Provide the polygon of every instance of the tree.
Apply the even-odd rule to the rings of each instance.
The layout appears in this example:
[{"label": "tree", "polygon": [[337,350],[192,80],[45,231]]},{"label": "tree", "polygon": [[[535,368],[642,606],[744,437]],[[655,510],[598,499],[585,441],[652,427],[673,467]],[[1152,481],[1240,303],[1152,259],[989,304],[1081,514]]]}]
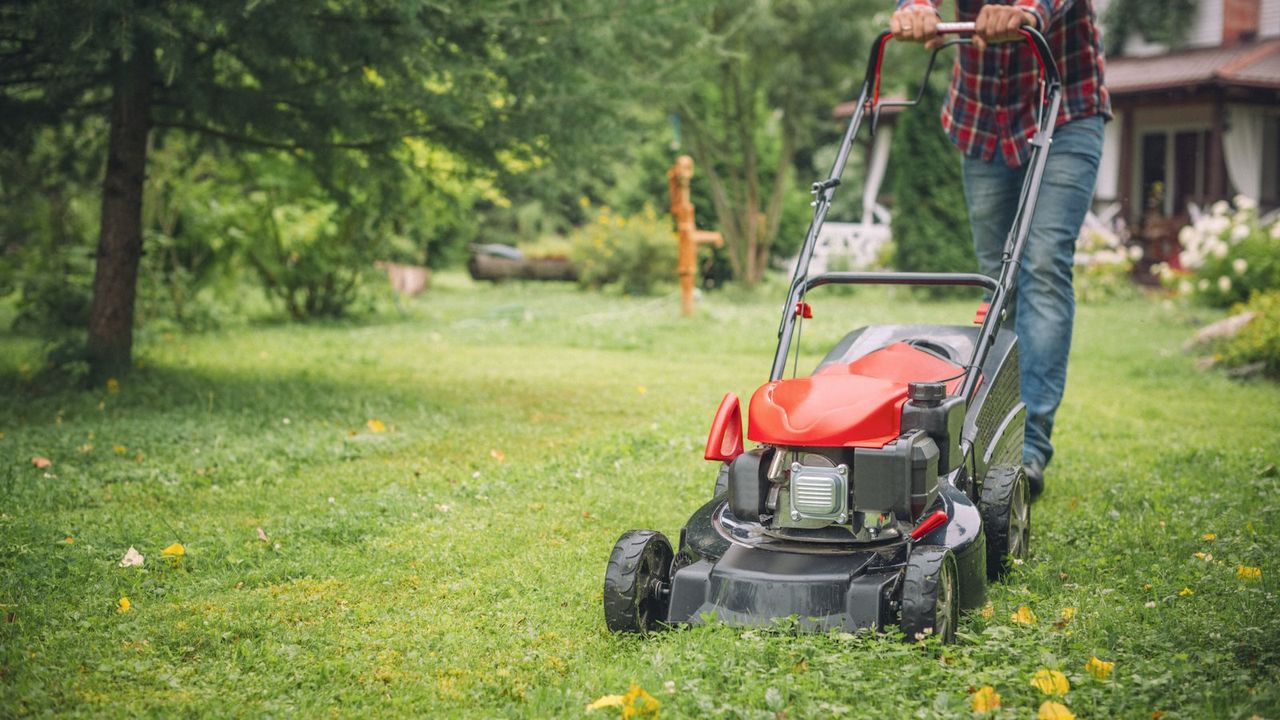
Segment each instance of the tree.
[{"label": "tree", "polygon": [[0,7],[0,141],[21,147],[39,129],[104,115],[109,123],[87,352],[94,376],[116,374],[130,367],[137,279],[142,248],[142,205],[151,130],[168,129],[213,138],[234,146],[295,152],[314,150],[360,152],[374,168],[405,138],[417,138],[485,167],[499,169],[592,148],[612,121],[612,107],[635,78],[625,59],[650,52],[665,42],[664,23],[679,24],[682,4],[675,0],[642,0],[624,5],[598,0],[572,0],[548,6],[509,0],[244,0],[209,3],[130,0],[108,3],[71,0],[21,0]]},{"label": "tree", "polygon": [[799,149],[811,146],[816,138],[832,127],[831,110],[863,75],[872,2],[826,0],[760,0],[748,3],[726,0],[713,4],[705,19],[706,35],[698,52],[689,56],[685,90],[675,101],[700,172],[706,176],[735,277],[751,286],[762,278],[783,217],[783,203],[793,185],[793,171]]},{"label": "tree", "polygon": [[892,233],[895,245],[895,267],[905,271],[974,272],[977,264],[972,242],[964,194],[959,154],[940,127],[938,120],[941,99],[939,91],[927,84],[919,105],[900,115],[891,148],[891,156],[894,160],[893,190],[895,202],[892,223]]},{"label": "tree", "polygon": [[1136,33],[1142,35],[1145,40],[1176,48],[1185,42],[1187,33],[1191,27],[1200,3],[1196,0],[1113,0],[1105,11],[1106,45],[1109,54],[1121,55],[1129,38]]}]

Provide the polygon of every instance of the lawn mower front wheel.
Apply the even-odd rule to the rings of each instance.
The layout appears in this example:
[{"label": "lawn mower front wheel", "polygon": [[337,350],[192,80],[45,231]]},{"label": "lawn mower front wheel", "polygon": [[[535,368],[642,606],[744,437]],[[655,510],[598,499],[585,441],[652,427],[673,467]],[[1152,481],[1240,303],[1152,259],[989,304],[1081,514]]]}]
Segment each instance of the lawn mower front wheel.
[{"label": "lawn mower front wheel", "polygon": [[670,599],[671,568],[674,557],[672,546],[666,537],[659,532],[646,530],[632,530],[623,534],[615,544],[607,566],[604,584],[603,602],[606,625],[610,631],[638,633],[657,629],[667,618]]},{"label": "lawn mower front wheel", "polygon": [[921,639],[930,634],[937,635],[945,645],[954,641],[959,612],[959,595],[957,567],[954,555],[949,549],[939,546],[915,546],[909,555],[903,583],[900,627],[908,642]]}]

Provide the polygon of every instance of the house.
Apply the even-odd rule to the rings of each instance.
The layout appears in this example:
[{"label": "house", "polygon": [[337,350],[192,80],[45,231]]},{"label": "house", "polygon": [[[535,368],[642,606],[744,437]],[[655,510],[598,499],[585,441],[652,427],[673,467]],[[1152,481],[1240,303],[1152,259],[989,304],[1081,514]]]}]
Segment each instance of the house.
[{"label": "house", "polygon": [[[1193,203],[1197,207],[1243,193],[1268,209],[1280,204],[1280,0],[1201,0],[1183,46],[1173,50],[1144,42],[1140,37],[1127,43],[1122,55],[1109,48],[1105,79],[1112,98],[1114,121],[1107,125],[1103,157],[1095,193],[1096,207],[1119,203],[1122,218],[1145,235],[1156,235],[1185,221]],[[1101,17],[1112,0],[1095,0],[1096,10]]]}]

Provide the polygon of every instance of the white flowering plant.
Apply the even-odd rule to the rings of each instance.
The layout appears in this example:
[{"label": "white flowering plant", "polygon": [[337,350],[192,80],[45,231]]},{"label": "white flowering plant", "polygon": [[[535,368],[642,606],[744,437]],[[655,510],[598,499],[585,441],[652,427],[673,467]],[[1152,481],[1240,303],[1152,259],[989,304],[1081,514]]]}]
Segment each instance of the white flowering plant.
[{"label": "white flowering plant", "polygon": [[1257,203],[1245,196],[1237,196],[1231,204],[1220,200],[1194,223],[1183,228],[1179,233],[1181,273],[1163,263],[1152,268],[1165,284],[1181,295],[1191,296],[1214,307],[1226,307],[1247,301],[1253,293],[1280,288],[1280,217],[1267,222],[1259,221]]},{"label": "white flowering plant", "polygon": [[1132,271],[1135,263],[1143,258],[1141,247],[1127,245],[1124,232],[1101,222],[1086,222],[1078,238],[1074,256],[1074,285],[1077,298],[1085,302],[1128,296],[1136,292],[1132,279]]}]

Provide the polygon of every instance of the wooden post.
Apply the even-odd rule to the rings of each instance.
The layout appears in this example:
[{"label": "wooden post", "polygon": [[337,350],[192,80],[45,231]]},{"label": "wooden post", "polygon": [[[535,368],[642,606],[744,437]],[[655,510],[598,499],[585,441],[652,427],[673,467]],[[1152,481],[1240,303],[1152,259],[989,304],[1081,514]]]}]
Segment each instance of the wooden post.
[{"label": "wooden post", "polygon": [[691,316],[694,310],[693,299],[694,284],[697,273],[697,248],[699,244],[713,244],[719,248],[724,243],[721,234],[717,232],[698,231],[696,227],[695,210],[690,198],[690,182],[694,173],[694,161],[689,155],[679,157],[668,172],[671,213],[675,221],[678,241],[678,254],[677,271],[680,279],[683,315]]}]

